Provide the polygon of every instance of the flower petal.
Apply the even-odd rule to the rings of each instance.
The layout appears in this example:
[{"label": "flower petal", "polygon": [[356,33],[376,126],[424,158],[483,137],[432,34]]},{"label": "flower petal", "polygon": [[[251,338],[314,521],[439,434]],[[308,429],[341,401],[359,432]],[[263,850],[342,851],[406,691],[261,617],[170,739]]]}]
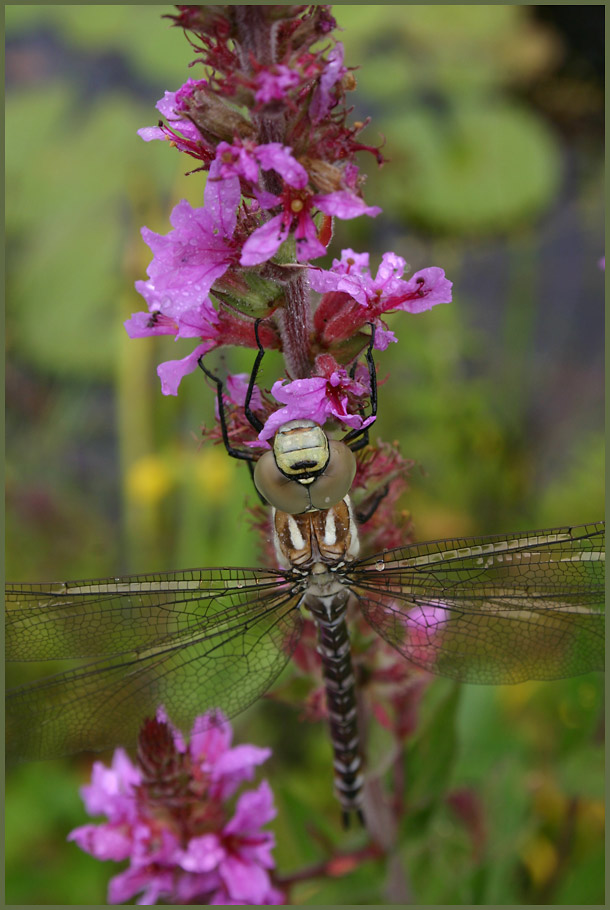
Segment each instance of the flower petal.
[{"label": "flower petal", "polygon": [[130,318],[123,323],[129,337],[133,339],[144,337],[164,335],[175,335],[177,331],[177,325],[175,321],[160,314],[155,315],[148,312],[138,312],[132,314]]},{"label": "flower petal", "polygon": [[296,243],[296,256],[298,261],[302,262],[310,259],[317,258],[326,254],[326,248],[322,242],[318,239],[316,227],[312,217],[308,212],[303,212],[298,220],[296,229],[294,234]]},{"label": "flower petal", "polygon": [[374,349],[381,351],[385,351],[390,343],[396,343],[398,340],[393,332],[385,328],[380,322],[375,322],[375,334]]},{"label": "flower petal", "polygon": [[101,860],[107,860],[122,861],[130,857],[132,845],[131,838],[125,828],[109,824],[96,825],[88,824],[75,829],[68,834],[67,840],[75,842],[82,850]]},{"label": "flower petal", "polygon": [[452,301],[452,282],[446,279],[444,269],[436,267],[429,267],[416,272],[406,284],[406,288],[400,295],[402,300],[393,307],[412,313],[419,313],[429,309],[433,306],[440,303],[447,303]]},{"label": "flower petal", "polygon": [[329,215],[334,215],[344,220],[348,220],[364,214],[374,217],[381,213],[382,209],[377,206],[367,206],[363,200],[346,190],[340,190],[324,195],[317,195],[312,198],[317,208]]},{"label": "flower petal", "polygon": [[272,754],[271,749],[252,746],[244,744],[230,749],[220,756],[209,772],[213,780],[212,788],[219,799],[224,800],[229,798],[243,781],[252,780],[256,766],[266,761]]},{"label": "flower petal", "polygon": [[211,833],[191,838],[186,849],[182,852],[179,862],[180,867],[187,871],[202,873],[207,873],[217,868],[222,860],[226,857],[226,851],[216,834]]},{"label": "flower petal", "polygon": [[157,126],[153,127],[145,127],[137,130],[137,135],[145,141],[148,142],[154,140],[163,140],[167,139],[165,132]]},{"label": "flower petal", "polygon": [[217,158],[211,164],[204,192],[204,208],[214,225],[214,229],[219,230],[224,239],[232,237],[235,230],[237,219],[237,209],[241,196],[239,178],[235,176],[224,179],[221,176],[221,163]]},{"label": "flower petal", "polygon": [[234,817],[226,824],[224,834],[243,835],[257,831],[276,816],[277,812],[273,803],[273,794],[267,781],[263,780],[256,790],[246,791],[241,794],[237,802]]},{"label": "flower petal", "polygon": [[222,863],[220,867],[220,873],[230,897],[234,900],[256,905],[262,904],[266,894],[270,887],[270,882],[268,873],[256,863],[247,861],[237,856],[228,856]]},{"label": "flower petal", "polygon": [[183,359],[168,361],[160,364],[157,368],[157,373],[161,381],[162,393],[165,395],[177,395],[179,385],[183,377],[197,369],[199,358],[209,351],[216,345],[211,341],[199,345],[193,352]]},{"label": "flower petal", "polygon": [[208,768],[213,767],[217,761],[221,758],[230,747],[232,739],[232,729],[226,718],[219,712],[214,714],[208,713],[196,717],[191,730],[189,741],[189,751],[194,762],[205,762]]},{"label": "flower petal", "polygon": [[274,169],[290,186],[301,189],[307,185],[308,179],[308,174],[304,167],[293,157],[291,147],[283,146],[279,141],[258,146],[255,153],[258,160],[264,170]]},{"label": "flower petal", "polygon": [[329,52],[327,56],[327,62],[314,92],[308,111],[310,119],[315,123],[320,122],[337,102],[331,91],[335,84],[342,79],[347,70],[343,64],[344,50],[342,43],[338,42]]},{"label": "flower petal", "polygon": [[259,264],[267,261],[273,257],[287,237],[289,232],[289,226],[283,224],[283,215],[279,214],[255,230],[246,241],[243,247],[240,262],[241,266],[250,266]]}]

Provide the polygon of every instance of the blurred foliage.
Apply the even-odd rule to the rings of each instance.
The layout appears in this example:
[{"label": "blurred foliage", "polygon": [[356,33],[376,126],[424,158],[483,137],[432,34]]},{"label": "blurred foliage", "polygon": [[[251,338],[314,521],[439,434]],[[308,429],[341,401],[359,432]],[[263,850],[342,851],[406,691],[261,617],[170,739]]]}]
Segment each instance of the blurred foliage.
[{"label": "blurred foliage", "polygon": [[487,7],[416,5],[405,15],[396,16],[391,7],[368,7],[354,28],[351,20],[344,37],[349,60],[359,60],[364,40],[376,55],[375,64],[358,70],[359,88],[373,101],[375,115],[372,129],[385,137],[384,153],[403,178],[399,181],[386,180],[384,171],[371,176],[368,186],[389,217],[406,218],[433,231],[484,232],[511,227],[540,212],[551,200],[560,179],[560,155],[547,124],[534,112],[509,97],[507,86],[538,74],[551,64],[558,50],[548,31],[533,26],[526,10],[517,6]]},{"label": "blurred foliage", "polygon": [[[596,264],[603,251],[601,88],[590,69],[577,66],[562,35],[527,6],[336,6],[348,64],[358,66],[354,118],[373,117],[365,141],[384,144],[389,161],[380,171],[364,156],[367,201],[385,207],[381,218],[338,224],[332,248],[370,249],[375,269],[381,253],[392,248],[417,268],[440,264],[454,282],[454,303],[414,318],[400,313],[389,320],[400,341],[377,358],[380,381],[379,437],[400,440],[403,453],[418,463],[401,506],[412,514],[418,539],[586,521],[601,517],[603,497],[601,306],[603,277]],[[127,340],[120,323],[143,305],[132,284],[144,275],[150,254],[137,233],[142,223],[165,234],[171,207],[183,196],[200,205],[203,182],[166,143],[141,143],[134,130],[156,122],[155,100],[185,80],[191,50],[159,6],[11,6],[7,7],[7,562],[10,578],[35,580],[259,561],[259,543],[247,526],[244,504],[254,502],[248,473],[218,449],[200,447],[199,426],[214,421],[213,394],[197,375],[184,380],[178,399],[161,396],[155,364],[188,353],[189,342]],[[596,677],[506,688],[460,687],[438,679],[427,689],[403,767],[408,808],[395,861],[405,868],[415,904],[603,903],[603,780],[600,739],[602,683]],[[115,865],[98,863],[64,841],[68,831],[85,820],[76,787],[89,777],[89,759],[20,767],[9,776],[7,791],[7,902],[100,904]],[[253,707],[239,722],[236,738],[275,748],[266,770],[279,806],[276,860],[284,875],[361,845],[362,832],[339,829],[326,731],[277,701]],[[387,898],[388,866],[376,860],[337,877],[313,878],[294,887],[294,903],[378,903]],[[230,371],[250,370],[252,351],[231,352]],[[265,385],[276,379],[277,358],[265,361]],[[456,811],[455,793],[464,794],[473,816]],[[596,7],[585,7],[575,14],[594,18]]]}]

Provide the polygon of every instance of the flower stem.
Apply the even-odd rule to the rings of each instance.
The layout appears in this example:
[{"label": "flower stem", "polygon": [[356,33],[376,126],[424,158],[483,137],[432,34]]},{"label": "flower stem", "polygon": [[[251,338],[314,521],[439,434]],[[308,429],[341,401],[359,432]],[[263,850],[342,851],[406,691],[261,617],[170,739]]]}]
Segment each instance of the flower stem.
[{"label": "flower stem", "polygon": [[[308,283],[304,274],[297,274],[284,288],[285,309],[276,311],[276,320],[282,343],[282,348],[287,371],[292,379],[305,378],[311,375],[312,362],[310,354],[311,312]],[[277,23],[269,20],[265,7],[249,5],[234,7],[238,43],[244,69],[251,69],[250,61],[253,57],[260,64],[267,67],[276,63],[275,38]],[[257,141],[262,144],[273,142],[286,143],[285,119],[283,112],[263,113],[253,115],[257,133]],[[278,195],[282,188],[282,180],[274,171],[263,171],[263,183],[267,191]]]},{"label": "flower stem", "polygon": [[305,275],[299,275],[286,285],[284,294],[285,300],[285,306],[278,319],[278,327],[282,341],[284,357],[287,369],[293,379],[305,378],[311,375],[310,345],[311,315],[307,282]]}]

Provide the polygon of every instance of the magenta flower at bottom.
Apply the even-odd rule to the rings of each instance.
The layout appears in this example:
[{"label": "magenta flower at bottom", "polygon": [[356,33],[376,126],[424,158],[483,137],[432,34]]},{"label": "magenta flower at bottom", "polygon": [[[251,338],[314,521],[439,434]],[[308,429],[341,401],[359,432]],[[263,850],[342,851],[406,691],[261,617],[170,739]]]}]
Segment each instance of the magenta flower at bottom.
[{"label": "magenta flower at bottom", "polygon": [[255,767],[269,757],[270,750],[248,745],[230,747],[232,730],[222,715],[203,715],[195,720],[188,746],[160,708],[155,719],[145,721],[139,735],[137,763],[133,764],[123,749],[116,749],[110,769],[99,762],[93,764],[91,783],[80,791],[89,814],[107,816],[107,822],[85,825],[72,831],[67,838],[100,860],[130,861],[128,867],[109,881],[108,901],[113,904],[125,903],[139,893],[138,904],[171,903],[175,904],[258,905],[283,903],[283,894],[272,886],[269,874],[274,865],[271,851],[275,844],[273,833],[261,830],[275,815],[272,791],[265,780],[256,789],[242,792],[233,805],[229,802],[242,782],[252,779]]}]

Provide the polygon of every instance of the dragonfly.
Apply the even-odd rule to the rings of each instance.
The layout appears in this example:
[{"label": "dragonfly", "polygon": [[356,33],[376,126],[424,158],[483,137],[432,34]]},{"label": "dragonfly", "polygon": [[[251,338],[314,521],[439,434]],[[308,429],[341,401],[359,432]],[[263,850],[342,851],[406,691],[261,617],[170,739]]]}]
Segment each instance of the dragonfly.
[{"label": "dragonfly", "polygon": [[[355,470],[354,452],[365,433],[350,431],[343,441],[333,440],[311,420],[292,420],[280,428],[269,451],[255,461],[252,472],[260,496],[271,505],[273,532],[279,568],[207,568],[45,584],[6,585],[6,657],[18,661],[78,660],[77,665],[7,693],[7,742],[9,758],[38,759],[134,742],[143,719],[162,706],[177,725],[187,729],[196,714],[215,709],[232,718],[264,695],[278,678],[298,644],[307,616],[315,622],[327,703],[336,792],[345,824],[353,812],[362,820],[363,758],[358,729],[357,696],[347,617],[358,609],[371,628],[405,659],[425,671],[469,683],[501,684],[566,677],[604,668],[604,523],[412,544],[366,556],[359,553],[358,521],[349,493]],[[220,381],[205,369],[217,384],[221,422],[226,436]]]}]

